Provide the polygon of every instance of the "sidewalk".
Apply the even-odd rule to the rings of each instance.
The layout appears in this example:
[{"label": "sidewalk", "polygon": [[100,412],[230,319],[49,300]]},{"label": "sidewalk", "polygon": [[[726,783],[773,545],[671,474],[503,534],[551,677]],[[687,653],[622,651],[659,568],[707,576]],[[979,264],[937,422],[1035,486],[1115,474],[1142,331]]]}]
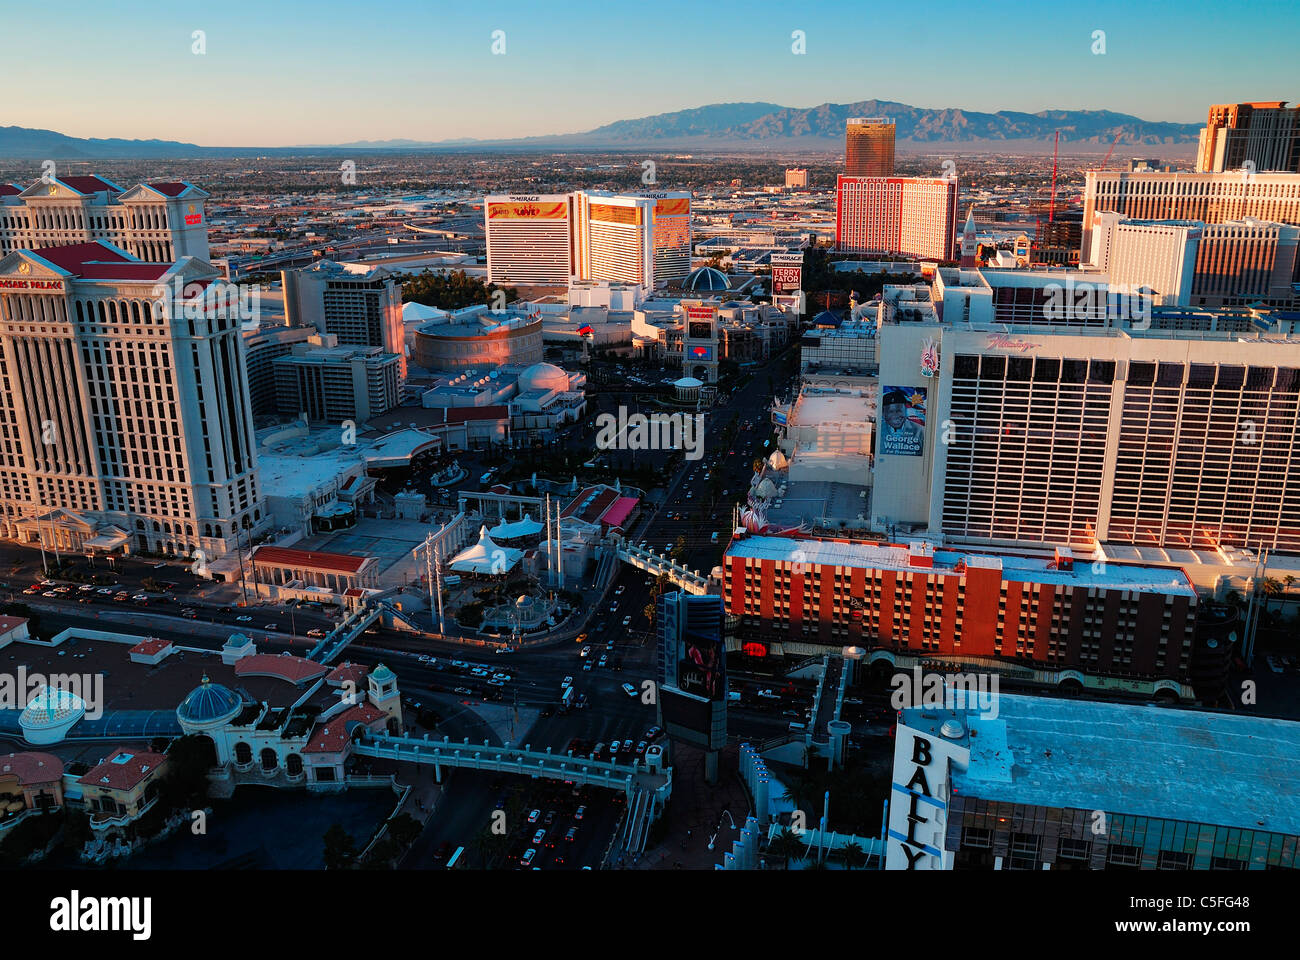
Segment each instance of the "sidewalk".
[{"label": "sidewalk", "polygon": [[[737,745],[729,745],[720,752],[718,783],[709,785],[704,779],[704,751],[681,745],[673,746],[673,790],[666,815],[667,831],[661,843],[647,849],[638,862],[623,865],[625,869],[656,870],[672,869],[713,870],[730,850],[750,809],[749,800],[739,778]],[[733,830],[723,810],[728,811],[737,828]],[[711,836],[714,840],[714,850],[707,849]]]}]

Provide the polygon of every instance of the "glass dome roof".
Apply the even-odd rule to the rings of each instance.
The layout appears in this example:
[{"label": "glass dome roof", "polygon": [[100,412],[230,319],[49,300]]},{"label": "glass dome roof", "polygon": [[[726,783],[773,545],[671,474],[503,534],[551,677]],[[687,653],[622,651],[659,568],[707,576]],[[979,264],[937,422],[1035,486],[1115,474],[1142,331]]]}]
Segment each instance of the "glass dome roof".
[{"label": "glass dome roof", "polygon": [[713,267],[703,266],[690,273],[683,282],[683,288],[696,291],[716,291],[729,290],[731,286],[729,281],[725,274]]},{"label": "glass dome roof", "polygon": [[177,709],[178,719],[195,723],[205,723],[221,720],[236,713],[241,707],[241,698],[228,688],[220,684],[213,684],[205,673],[202,679],[201,685],[189,693]]}]

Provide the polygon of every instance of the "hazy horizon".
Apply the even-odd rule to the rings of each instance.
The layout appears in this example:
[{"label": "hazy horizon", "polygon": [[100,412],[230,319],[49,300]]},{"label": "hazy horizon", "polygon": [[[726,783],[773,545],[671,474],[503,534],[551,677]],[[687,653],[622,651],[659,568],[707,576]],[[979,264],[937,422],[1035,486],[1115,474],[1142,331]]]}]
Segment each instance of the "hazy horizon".
[{"label": "hazy horizon", "polygon": [[[1255,3],[1248,18],[1226,5],[1204,2],[1133,4],[1112,2],[1019,17],[981,16],[968,5],[942,1],[919,9],[831,0],[809,9],[758,0],[738,19],[675,0],[655,4],[650,23],[643,9],[582,0],[551,6],[511,2],[490,10],[399,0],[375,16],[340,0],[267,6],[240,0],[180,10],[155,0],[135,0],[114,9],[117,26],[131,33],[130,55],[122,55],[96,31],[61,32],[56,56],[38,42],[12,45],[8,72],[19,96],[10,98],[4,124],[50,130],[76,137],[172,140],[204,146],[291,147],[394,140],[504,139],[581,133],[608,123],[728,102],[770,102],[797,109],[869,99],[897,101],[921,108],[974,111],[1111,110],[1154,122],[1202,123],[1210,103],[1295,98],[1293,40],[1300,32],[1300,6],[1276,2]],[[6,12],[9,35],[34,38],[50,28],[51,9],[32,6]],[[104,17],[102,8],[83,0],[60,4],[60,18],[91,20]],[[1250,83],[1230,65],[1250,61]]]}]

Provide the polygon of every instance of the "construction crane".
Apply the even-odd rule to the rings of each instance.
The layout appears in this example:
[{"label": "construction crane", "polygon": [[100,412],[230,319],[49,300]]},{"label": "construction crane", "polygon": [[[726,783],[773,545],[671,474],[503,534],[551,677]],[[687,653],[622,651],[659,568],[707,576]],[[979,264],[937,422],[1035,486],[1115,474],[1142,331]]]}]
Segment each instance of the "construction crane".
[{"label": "construction crane", "polygon": [[1123,134],[1122,128],[1117,134],[1108,151],[1103,161],[1102,165],[1098,169],[1103,171],[1108,169],[1108,163],[1114,150]]},{"label": "construction crane", "polygon": [[1049,204],[1049,223],[1054,222],[1054,211],[1058,171],[1059,147],[1059,128],[1055,135],[1052,178],[1051,192]]}]

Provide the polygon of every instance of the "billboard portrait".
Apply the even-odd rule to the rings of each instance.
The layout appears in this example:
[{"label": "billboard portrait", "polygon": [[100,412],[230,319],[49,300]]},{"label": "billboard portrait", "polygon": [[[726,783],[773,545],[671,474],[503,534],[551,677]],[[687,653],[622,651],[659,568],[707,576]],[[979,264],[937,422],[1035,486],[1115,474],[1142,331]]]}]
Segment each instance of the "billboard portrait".
[{"label": "billboard portrait", "polygon": [[880,455],[922,456],[924,444],[927,390],[922,387],[906,387],[882,385],[879,424],[879,451]]},{"label": "billboard portrait", "polygon": [[711,701],[725,700],[727,690],[725,676],[725,647],[721,636],[707,631],[695,630],[688,627],[679,638],[676,685],[681,691]]}]

